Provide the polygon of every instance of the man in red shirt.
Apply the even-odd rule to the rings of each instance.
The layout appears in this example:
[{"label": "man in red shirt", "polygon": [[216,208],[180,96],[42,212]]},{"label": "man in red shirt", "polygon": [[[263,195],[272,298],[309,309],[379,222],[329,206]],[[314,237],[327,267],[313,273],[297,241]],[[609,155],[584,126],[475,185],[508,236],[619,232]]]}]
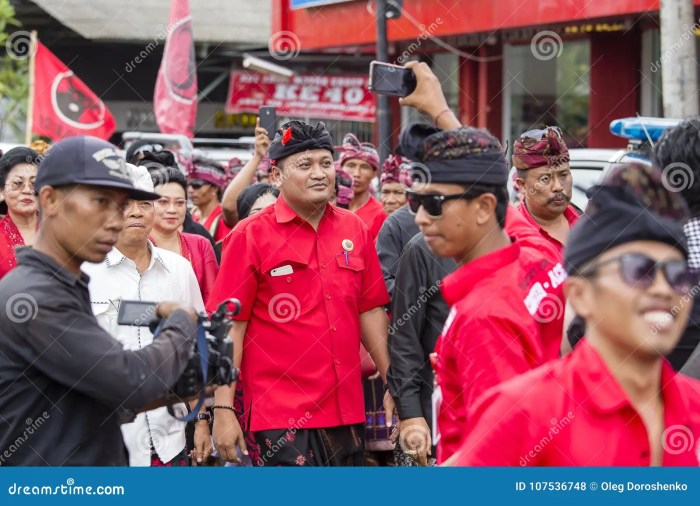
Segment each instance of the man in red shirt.
[{"label": "man in red shirt", "polygon": [[512,161],[517,170],[516,184],[523,196],[520,210],[525,218],[550,242],[561,251],[571,228],[579,218],[579,213],[574,206],[570,205],[573,181],[569,164],[569,152],[558,127],[548,127],[541,130],[533,130],[523,133],[514,144]]},{"label": "man in red shirt", "polygon": [[566,267],[570,276],[565,284],[568,300],[587,325],[586,338],[566,357],[493,388],[482,397],[470,414],[465,428],[466,440],[452,462],[457,465],[546,466],[697,466],[700,448],[700,382],[675,373],[663,356],[672,352],[686,325],[691,307],[686,298],[695,281],[689,272],[687,243],[681,226],[672,220],[652,214],[628,189],[602,186],[591,198],[589,205],[594,211],[583,217],[571,233],[565,252]]},{"label": "man in red shirt", "polygon": [[201,223],[210,234],[217,245],[220,245],[231,230],[226,224],[223,218],[223,212],[221,204],[221,199],[230,179],[225,169],[215,162],[201,158],[194,158],[188,174],[188,196],[196,208],[192,218]]},{"label": "man in red shirt", "polygon": [[[227,239],[217,282],[209,299],[210,310],[229,296],[239,298],[243,308],[232,329],[236,365],[241,367],[245,413],[260,449],[259,465],[360,465],[363,461],[364,406],[360,361],[360,338],[369,351],[385,383],[389,359],[387,344],[388,322],[383,306],[389,302],[373,240],[361,220],[349,211],[327,204],[334,190],[333,143],[322,122],[314,127],[292,120],[278,131],[269,149],[273,181],[280,186],[280,196],[275,204],[238,223]],[[236,461],[235,445],[246,447],[232,408],[233,389],[219,388],[215,395],[213,439],[218,450],[226,460]]]},{"label": "man in red shirt", "polygon": [[379,164],[379,158],[375,147],[369,143],[361,143],[354,134],[349,133],[344,136],[342,146],[335,147],[341,154],[339,160],[340,167],[352,176],[354,196],[350,203],[349,210],[356,213],[368,227],[372,240],[376,240],[382,225],[387,216],[380,201],[371,195],[370,186],[373,179],[377,176]]},{"label": "man in red shirt", "polygon": [[459,268],[443,280],[441,290],[451,309],[436,348],[435,366],[438,385],[433,396],[438,429],[433,442],[438,444],[437,459],[441,463],[459,448],[468,409],[483,391],[503,381],[534,368],[555,357],[561,338],[563,311],[561,288],[565,273],[552,248],[528,226],[520,224],[516,214],[512,230],[526,230],[522,237],[513,237],[505,230],[508,201],[506,186],[508,171],[504,152],[497,139],[487,131],[468,127],[445,130],[423,125],[413,125],[401,133],[401,149],[404,155],[419,163],[420,170],[428,172],[427,182],[415,182],[413,190],[407,193],[409,206],[416,214],[416,221],[430,249],[437,255],[454,258]]}]

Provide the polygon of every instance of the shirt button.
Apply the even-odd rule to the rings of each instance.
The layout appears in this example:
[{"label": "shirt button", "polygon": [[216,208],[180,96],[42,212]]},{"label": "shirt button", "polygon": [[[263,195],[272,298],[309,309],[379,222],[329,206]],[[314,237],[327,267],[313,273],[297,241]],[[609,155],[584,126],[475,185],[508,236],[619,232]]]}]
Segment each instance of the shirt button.
[{"label": "shirt button", "polygon": [[340,360],[336,359],[335,361],[336,365],[340,365]]},{"label": "shirt button", "polygon": [[286,279],[287,283],[291,283],[292,279],[291,277],[287,277]]},{"label": "shirt button", "polygon": [[327,299],[330,300],[331,300],[331,295],[329,294],[327,294]]},{"label": "shirt button", "polygon": [[336,329],[337,331],[336,326],[333,326],[331,327],[333,331],[336,331]]}]

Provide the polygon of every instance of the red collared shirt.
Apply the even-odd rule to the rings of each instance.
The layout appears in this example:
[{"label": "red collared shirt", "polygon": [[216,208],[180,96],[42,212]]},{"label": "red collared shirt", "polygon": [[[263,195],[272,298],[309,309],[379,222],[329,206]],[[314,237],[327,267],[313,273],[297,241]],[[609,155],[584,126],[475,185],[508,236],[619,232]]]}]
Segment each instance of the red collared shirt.
[{"label": "red collared shirt", "polygon": [[361,207],[355,211],[355,214],[361,218],[368,228],[373,241],[376,241],[380,230],[387,216],[382,204],[374,197],[370,195],[368,201]]},{"label": "red collared shirt", "polygon": [[[594,348],[585,339],[568,356],[498,386],[487,393],[470,414],[466,440],[455,461],[456,465],[512,466],[649,466],[651,461],[649,437],[642,419],[617,381]],[[700,447],[700,382],[675,372],[668,362],[664,361],[661,376],[665,429],[662,462],[664,466],[698,466]]]},{"label": "red collared shirt", "polygon": [[442,291],[446,301],[452,308],[436,347],[437,398],[438,461],[443,462],[457,450],[463,438],[467,411],[485,390],[517,375],[528,371],[557,356],[562,334],[564,309],[562,287],[565,274],[561,264],[552,259],[556,254],[530,228],[522,226],[522,221],[510,208],[507,217],[506,230],[511,236],[516,234],[514,243],[466,264],[443,280]]},{"label": "red collared shirt", "polygon": [[[225,298],[236,297],[242,302],[242,311],[237,320],[248,321],[244,342],[245,349],[241,367],[246,410],[252,409],[249,428],[253,431],[287,428],[304,418],[304,428],[323,428],[364,422],[365,417],[360,362],[360,314],[390,302],[373,242],[363,223],[350,211],[327,205],[317,231],[294,212],[281,196],[274,205],[239,223],[226,239],[220,271],[208,302],[208,310],[212,310]],[[343,243],[351,249],[346,257]]]},{"label": "red collared shirt", "polygon": [[[554,246],[555,246],[561,255],[564,246],[561,242],[552,236],[536,221],[527,208],[524,199],[519,207],[520,211],[525,220],[538,230],[541,235]],[[564,212],[564,216],[569,224],[569,228],[572,228],[580,217],[574,206],[568,205]]]},{"label": "red collared shirt", "polygon": [[210,234],[214,240],[215,243],[219,243],[223,241],[231,230],[226,224],[223,218],[223,210],[221,204],[219,204],[214,209],[205,222],[201,222],[199,217],[192,216],[194,221],[202,223],[203,226]]}]

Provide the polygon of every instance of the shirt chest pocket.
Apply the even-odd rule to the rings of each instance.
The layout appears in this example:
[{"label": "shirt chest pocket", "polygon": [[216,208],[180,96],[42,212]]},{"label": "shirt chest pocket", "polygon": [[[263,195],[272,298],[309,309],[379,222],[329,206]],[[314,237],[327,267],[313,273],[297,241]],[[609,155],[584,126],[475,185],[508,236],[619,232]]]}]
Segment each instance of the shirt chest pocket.
[{"label": "shirt chest pocket", "polygon": [[363,274],[365,267],[363,257],[341,254],[336,257],[337,275],[333,275],[334,283],[339,294],[348,299],[359,300],[361,295]]},{"label": "shirt chest pocket", "polygon": [[317,274],[306,264],[285,260],[284,261],[270,262],[264,265],[262,274],[265,287],[259,291],[259,297],[271,319],[279,323],[284,323],[294,320],[312,311],[321,300],[321,285]]}]

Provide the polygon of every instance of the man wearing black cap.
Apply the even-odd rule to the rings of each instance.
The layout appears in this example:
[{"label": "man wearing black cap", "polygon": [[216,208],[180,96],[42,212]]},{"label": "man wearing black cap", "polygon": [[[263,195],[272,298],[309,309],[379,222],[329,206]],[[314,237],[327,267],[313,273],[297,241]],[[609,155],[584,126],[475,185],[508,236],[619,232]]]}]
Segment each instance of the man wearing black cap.
[{"label": "man wearing black cap", "polygon": [[[238,224],[227,238],[221,268],[207,305],[211,308],[232,295],[240,299],[243,308],[232,328],[236,365],[241,367],[246,416],[260,449],[259,465],[361,465],[363,461],[364,409],[359,349],[361,338],[385,382],[388,363],[387,337],[388,323],[383,306],[389,302],[376,251],[368,229],[354,213],[328,204],[334,188],[333,140],[321,122],[313,127],[293,120],[277,131],[269,150],[273,183],[281,188],[277,202]],[[237,460],[235,445],[245,452],[245,443],[233,411],[233,390],[218,389],[216,393],[213,435],[218,452],[229,461]]]},{"label": "man wearing black cap", "polygon": [[452,463],[456,465],[522,466],[698,466],[700,453],[700,382],[675,373],[663,356],[671,352],[679,340],[688,319],[690,306],[681,302],[695,281],[689,270],[687,243],[681,226],[677,222],[652,214],[627,188],[602,186],[596,189],[589,202],[589,209],[570,233],[565,253],[567,271],[566,292],[568,301],[587,324],[586,338],[567,356],[498,386],[485,395],[469,415],[465,442]]},{"label": "man wearing black cap", "polygon": [[73,137],[57,143],[41,163],[36,182],[42,219],[34,249],[20,249],[17,254],[18,266],[0,282],[0,300],[5,301],[5,311],[0,313],[0,462],[12,465],[125,465],[127,461],[119,425],[120,412],[124,409],[137,409],[161,397],[168,385],[172,385],[183,371],[191,354],[196,328],[196,316],[193,309],[172,302],[158,305],[157,314],[168,319],[151,346],[140,350],[127,350],[99,326],[92,312],[88,287],[89,278],[79,269],[84,261],[101,262],[113,247],[124,224],[123,209],[129,199],[156,199],[156,194],[135,189],[113,145],[93,137]]}]

